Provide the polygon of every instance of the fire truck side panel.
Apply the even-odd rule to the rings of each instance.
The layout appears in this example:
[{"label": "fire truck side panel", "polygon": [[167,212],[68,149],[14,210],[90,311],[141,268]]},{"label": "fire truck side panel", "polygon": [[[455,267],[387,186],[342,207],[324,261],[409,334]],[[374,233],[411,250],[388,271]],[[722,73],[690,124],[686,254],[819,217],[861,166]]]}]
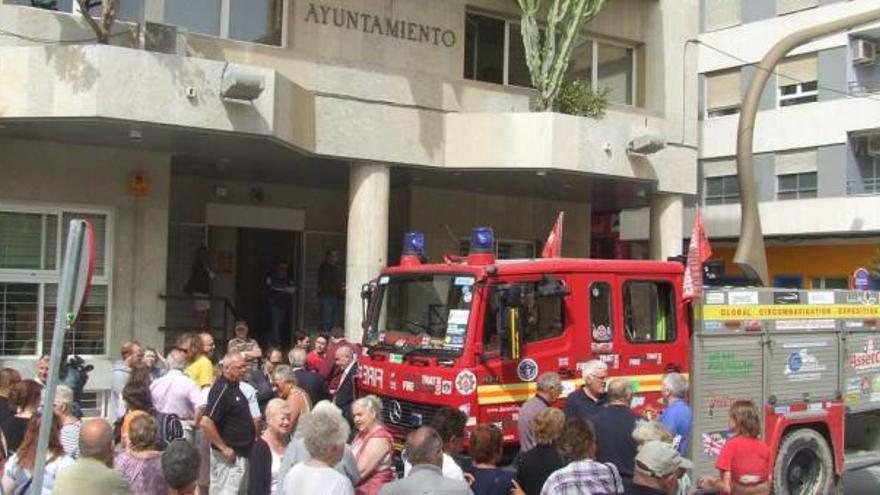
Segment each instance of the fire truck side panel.
[{"label": "fire truck side panel", "polygon": [[696,329],[693,341],[693,361],[691,377],[691,404],[693,412],[692,437],[690,443],[692,459],[696,467],[695,472],[700,475],[713,474],[716,458],[728,435],[728,409],[734,401],[747,399],[759,404],[764,403],[762,378],[764,374],[762,336],[758,334],[738,333],[723,328],[707,331],[704,322],[697,322],[703,324],[703,328]]},{"label": "fire truck side panel", "polygon": [[880,352],[875,351],[878,318],[880,314],[876,293],[848,291],[806,291],[775,289],[708,290],[701,304],[695,310],[696,327],[694,337],[692,396],[694,419],[692,451],[699,475],[711,473],[718,452],[726,437],[727,407],[737,399],[750,399],[763,406],[765,430],[763,435],[776,461],[780,444],[787,432],[806,427],[819,431],[826,439],[833,454],[836,473],[842,473],[844,454],[844,426],[847,414],[880,409],[880,387],[874,388],[875,380],[880,386]]}]

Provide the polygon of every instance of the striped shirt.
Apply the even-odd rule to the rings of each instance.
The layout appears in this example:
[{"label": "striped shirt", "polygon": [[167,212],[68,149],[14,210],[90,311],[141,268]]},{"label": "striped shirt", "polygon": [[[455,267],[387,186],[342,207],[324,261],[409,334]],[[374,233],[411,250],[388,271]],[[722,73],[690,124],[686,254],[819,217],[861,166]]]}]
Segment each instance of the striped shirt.
[{"label": "striped shirt", "polygon": [[78,458],[80,453],[79,444],[80,431],[82,426],[82,421],[78,420],[72,423],[63,424],[60,429],[60,440],[65,453],[75,459]]},{"label": "striped shirt", "polygon": [[616,467],[609,463],[604,464],[588,459],[571,462],[566,466],[552,473],[547,480],[542,488],[541,495],[609,495],[624,494],[624,489],[622,479]]}]

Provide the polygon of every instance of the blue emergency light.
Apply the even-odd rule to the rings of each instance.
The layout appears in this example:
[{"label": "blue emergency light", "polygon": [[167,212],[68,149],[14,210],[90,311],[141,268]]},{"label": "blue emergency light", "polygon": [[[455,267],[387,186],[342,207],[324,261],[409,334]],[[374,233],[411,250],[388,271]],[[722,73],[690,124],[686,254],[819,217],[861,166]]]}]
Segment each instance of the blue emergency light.
[{"label": "blue emergency light", "polygon": [[420,256],[424,254],[425,246],[425,237],[423,232],[405,232],[402,253],[405,256],[409,255],[416,256]]},{"label": "blue emergency light", "polygon": [[494,230],[490,227],[477,227],[472,230],[470,252],[473,253],[494,253]]}]

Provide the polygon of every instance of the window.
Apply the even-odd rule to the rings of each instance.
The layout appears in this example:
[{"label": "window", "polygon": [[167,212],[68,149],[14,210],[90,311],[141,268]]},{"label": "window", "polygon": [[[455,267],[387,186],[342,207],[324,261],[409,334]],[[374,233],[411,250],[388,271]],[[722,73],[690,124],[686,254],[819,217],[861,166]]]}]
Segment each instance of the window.
[{"label": "window", "polygon": [[626,281],[623,288],[625,330],[628,341],[641,343],[660,342],[673,342],[676,336],[674,301],[674,290],[671,284],[666,282],[644,281]]},{"label": "window", "polygon": [[[532,87],[519,23],[495,17],[469,12],[466,16],[464,71],[464,78],[499,84]],[[586,79],[593,88],[611,88],[609,100],[616,103],[631,105],[635,103],[636,81],[636,51],[633,46],[579,37],[575,43],[566,79]]]},{"label": "window", "polygon": [[871,157],[859,157],[858,161],[859,171],[862,183],[862,193],[867,194],[880,194],[880,157],[873,156]]},{"label": "window", "polygon": [[705,31],[713,31],[741,24],[742,12],[741,0],[706,0],[705,5]]},{"label": "window", "polygon": [[597,62],[597,83],[591,87],[598,88],[611,88],[609,100],[616,103],[632,105],[634,101],[635,57],[635,48],[601,42],[597,42],[598,49]]},{"label": "window", "polygon": [[609,101],[621,104],[633,105],[635,100],[636,68],[635,48],[627,45],[605,42],[584,37],[580,37],[575,40],[575,45],[565,79],[572,80],[587,80],[592,88],[610,88]]},{"label": "window", "polygon": [[708,118],[736,114],[740,111],[741,97],[741,68],[725,70],[707,73],[705,77],[706,85],[706,109]]},{"label": "window", "polygon": [[804,173],[777,175],[777,182],[778,186],[777,195],[777,199],[781,200],[813,198],[817,197],[817,172]]},{"label": "window", "polygon": [[818,61],[817,54],[811,54],[788,58],[780,63],[778,69],[778,98],[780,107],[807,103],[816,102],[818,97]]},{"label": "window", "polygon": [[[564,328],[563,318],[564,314],[563,297],[537,297],[537,290],[538,282],[519,282],[515,284],[521,287],[523,298],[523,305],[519,310],[519,331],[524,343],[528,343],[541,341],[562,335]],[[497,308],[494,296],[495,286],[490,286],[489,291],[489,302],[486,306],[486,314],[484,320],[483,342],[490,350],[497,349],[498,342],[497,331]]]},{"label": "window", "polygon": [[849,281],[847,277],[814,277],[812,280],[812,289],[849,289]]},{"label": "window", "polygon": [[610,342],[613,338],[613,326],[612,311],[611,290],[610,285],[604,282],[596,282],[591,285],[590,290],[590,308],[591,334],[594,342]]},{"label": "window", "polygon": [[464,77],[468,79],[500,84],[532,87],[526,60],[519,24],[504,19],[470,12],[466,14],[464,73]]},{"label": "window", "polygon": [[57,291],[62,263],[56,260],[62,259],[69,219],[83,218],[91,222],[95,232],[96,248],[96,261],[90,295],[74,328],[67,333],[65,343],[71,352],[86,355],[105,354],[110,289],[107,268],[109,262],[108,245],[108,214],[104,212],[70,210],[58,207],[25,207],[0,205],[0,356],[31,356],[49,353],[54,323]]},{"label": "window", "polygon": [[282,42],[282,30],[284,14],[284,0],[164,0],[165,23],[177,25],[195,33],[263,44],[280,46]]},{"label": "window", "polygon": [[819,0],[776,0],[777,12],[778,15],[782,15],[818,6],[819,4]]},{"label": "window", "polygon": [[728,175],[730,176],[708,177],[705,180],[705,190],[704,197],[706,205],[732,204],[740,202],[740,191],[737,175]]}]

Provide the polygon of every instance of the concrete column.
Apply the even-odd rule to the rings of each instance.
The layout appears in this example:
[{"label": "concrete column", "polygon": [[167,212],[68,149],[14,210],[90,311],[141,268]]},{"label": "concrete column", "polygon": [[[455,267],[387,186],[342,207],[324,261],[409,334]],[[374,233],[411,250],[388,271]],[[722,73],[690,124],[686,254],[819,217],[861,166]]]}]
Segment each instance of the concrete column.
[{"label": "concrete column", "polygon": [[369,163],[353,163],[350,167],[349,190],[349,206],[347,234],[345,318],[346,338],[351,341],[359,342],[362,334],[361,320],[362,310],[360,295],[362,285],[377,276],[380,269],[387,264],[390,185],[390,169],[388,165]]},{"label": "concrete column", "polygon": [[683,233],[683,198],[679,195],[656,195],[651,199],[650,214],[650,258],[657,260],[664,260],[668,257],[682,255]]}]

